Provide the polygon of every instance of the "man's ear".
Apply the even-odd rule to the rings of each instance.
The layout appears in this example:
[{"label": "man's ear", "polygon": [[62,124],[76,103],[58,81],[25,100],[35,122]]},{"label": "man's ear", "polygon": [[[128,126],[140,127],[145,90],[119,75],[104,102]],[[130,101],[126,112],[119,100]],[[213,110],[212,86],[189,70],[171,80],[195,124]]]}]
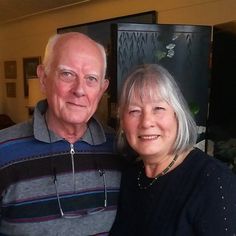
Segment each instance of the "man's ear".
[{"label": "man's ear", "polygon": [[102,86],[102,92],[104,93],[107,89],[109,85],[109,80],[108,79],[104,79]]},{"label": "man's ear", "polygon": [[44,65],[41,64],[37,66],[37,75],[40,81],[41,89],[41,90],[45,95],[46,89],[45,84],[46,76],[45,69]]}]

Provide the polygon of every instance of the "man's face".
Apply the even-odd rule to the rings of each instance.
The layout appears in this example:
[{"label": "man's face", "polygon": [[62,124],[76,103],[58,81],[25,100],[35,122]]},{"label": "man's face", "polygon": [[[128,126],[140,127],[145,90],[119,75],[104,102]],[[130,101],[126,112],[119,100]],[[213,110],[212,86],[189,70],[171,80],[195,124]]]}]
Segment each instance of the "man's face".
[{"label": "man's face", "polygon": [[53,60],[50,71],[45,76],[43,80],[43,85],[47,98],[50,110],[49,114],[52,121],[72,124],[76,125],[86,123],[95,112],[101,97],[108,86],[108,81],[104,79],[104,63],[102,55],[96,45],[86,40],[79,42],[75,40],[71,40],[66,43],[59,43],[54,54]]}]

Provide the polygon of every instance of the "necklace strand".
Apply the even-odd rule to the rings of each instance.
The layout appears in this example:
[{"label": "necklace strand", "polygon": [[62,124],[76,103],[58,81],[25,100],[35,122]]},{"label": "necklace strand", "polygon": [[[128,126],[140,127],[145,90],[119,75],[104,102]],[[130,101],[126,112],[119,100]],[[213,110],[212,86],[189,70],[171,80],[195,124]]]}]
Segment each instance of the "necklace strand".
[{"label": "necklace strand", "polygon": [[144,173],[144,165],[142,168],[139,172],[137,177],[137,181],[139,189],[141,190],[145,190],[151,187],[159,178],[160,177],[167,173],[174,164],[176,161],[178,157],[177,153],[175,156],[168,166],[160,173],[147,185],[145,186],[141,185],[140,178],[143,171]]}]

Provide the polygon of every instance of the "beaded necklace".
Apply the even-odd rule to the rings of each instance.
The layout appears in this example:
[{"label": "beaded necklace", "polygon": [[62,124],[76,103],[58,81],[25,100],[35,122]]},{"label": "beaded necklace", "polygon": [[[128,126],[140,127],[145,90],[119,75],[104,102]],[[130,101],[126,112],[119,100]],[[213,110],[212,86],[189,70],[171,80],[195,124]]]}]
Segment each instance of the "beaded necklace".
[{"label": "beaded necklace", "polygon": [[167,173],[172,166],[173,166],[176,161],[178,157],[177,153],[175,156],[168,166],[160,173],[147,185],[145,186],[141,185],[140,180],[142,179],[140,178],[142,173],[144,174],[144,164],[143,166],[141,170],[140,170],[138,174],[137,179],[138,186],[140,190],[145,190],[151,187],[159,178],[160,177]]}]

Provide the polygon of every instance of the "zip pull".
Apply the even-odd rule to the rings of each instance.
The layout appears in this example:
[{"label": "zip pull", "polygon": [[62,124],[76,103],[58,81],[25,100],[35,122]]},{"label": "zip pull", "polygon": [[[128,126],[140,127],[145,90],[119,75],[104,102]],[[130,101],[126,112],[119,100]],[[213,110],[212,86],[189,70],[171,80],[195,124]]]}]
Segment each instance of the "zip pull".
[{"label": "zip pull", "polygon": [[74,146],[74,145],[70,143],[70,153],[72,157],[75,153]]},{"label": "zip pull", "polygon": [[72,173],[72,179],[73,183],[72,181],[72,186],[74,186],[74,193],[76,188],[75,177],[75,172],[74,159],[75,149],[74,151],[74,146],[71,142],[70,145],[70,151],[71,159]]},{"label": "zip pull", "polygon": [[103,177],[104,192],[104,208],[108,207],[107,206],[107,191],[106,187],[107,189],[106,185],[107,186],[106,182],[106,178],[105,171],[104,169],[99,169],[98,172],[99,170],[99,174],[102,178]]}]

